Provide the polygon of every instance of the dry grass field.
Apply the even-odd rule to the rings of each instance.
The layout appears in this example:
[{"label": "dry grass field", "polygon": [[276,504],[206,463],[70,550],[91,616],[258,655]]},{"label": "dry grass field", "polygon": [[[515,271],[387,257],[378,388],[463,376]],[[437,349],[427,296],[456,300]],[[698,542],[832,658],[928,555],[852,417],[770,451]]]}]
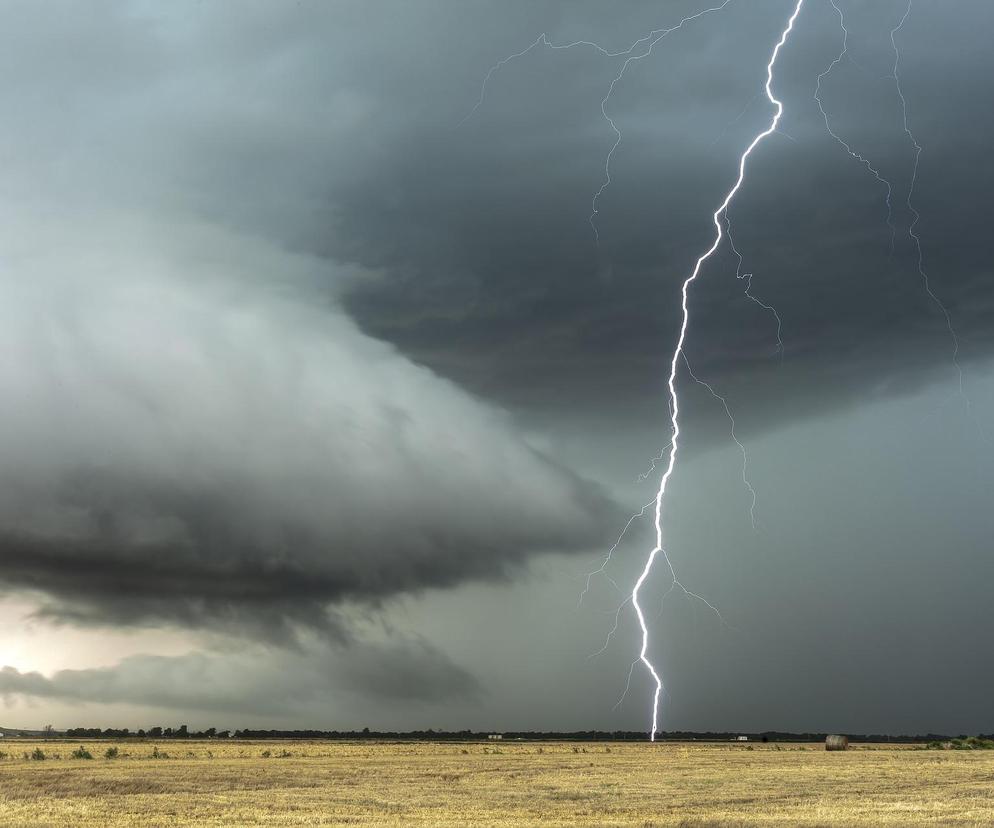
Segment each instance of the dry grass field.
[{"label": "dry grass field", "polygon": [[[178,741],[120,743],[118,758],[104,758],[109,742],[83,741],[94,759],[70,758],[80,742],[3,741],[0,747],[7,755],[0,762],[0,824],[7,826],[54,826],[327,825],[633,825],[637,826],[994,825],[994,751],[941,751],[861,745],[845,753],[829,753],[817,746],[716,744],[564,744],[512,743],[485,744]],[[23,758],[38,746],[47,754],[44,761]],[[169,757],[150,758],[155,746]]]}]

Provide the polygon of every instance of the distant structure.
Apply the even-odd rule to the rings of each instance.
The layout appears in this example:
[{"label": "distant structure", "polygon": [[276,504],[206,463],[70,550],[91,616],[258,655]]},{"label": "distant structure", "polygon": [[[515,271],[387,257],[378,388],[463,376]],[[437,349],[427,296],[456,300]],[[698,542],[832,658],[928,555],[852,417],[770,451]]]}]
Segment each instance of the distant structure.
[{"label": "distant structure", "polygon": [[736,737],[736,741],[740,741],[741,742],[750,740],[748,739],[750,738],[746,735],[739,735]]},{"label": "distant structure", "polygon": [[843,751],[848,749],[849,743],[848,737],[844,735],[839,735],[831,734],[826,737],[825,745],[826,751]]},{"label": "distant structure", "polygon": [[503,734],[488,734],[488,740],[502,740],[503,738]]}]

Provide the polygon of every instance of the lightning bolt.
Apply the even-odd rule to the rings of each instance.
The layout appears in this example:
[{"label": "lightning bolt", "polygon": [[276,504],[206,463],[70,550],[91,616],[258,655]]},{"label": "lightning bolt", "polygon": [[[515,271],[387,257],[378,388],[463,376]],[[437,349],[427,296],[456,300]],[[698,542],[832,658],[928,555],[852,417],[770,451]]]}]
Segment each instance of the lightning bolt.
[{"label": "lightning bolt", "polygon": [[656,541],[632,590],[631,602],[636,614],[642,637],[639,659],[651,676],[654,683],[650,740],[654,742],[658,727],[658,706],[663,684],[659,674],[647,655],[649,644],[649,632],[639,600],[639,593],[652,570],[657,557],[661,555],[676,580],[672,564],[663,544],[662,510],[667,485],[674,471],[679,444],[679,400],[676,387],[678,365],[683,353],[689,322],[689,289],[700,273],[702,266],[718,249],[724,236],[721,218],[743,184],[748,158],[760,142],[777,130],[783,111],[783,104],[772,93],[773,69],[780,51],[786,42],[805,0],[799,0],[773,50],[767,66],[767,78],[764,87],[766,95],[775,108],[775,112],[767,128],[755,136],[740,157],[736,181],[712,215],[715,232],[714,242],[698,259],[690,275],[684,280],[681,290],[681,305],[682,315],[679,336],[671,357],[668,381],[672,439],[667,467],[661,478],[655,501],[654,520]]},{"label": "lightning bolt", "polygon": [[[755,528],[756,493],[748,479],[746,450],[735,434],[735,421],[725,398],[693,373],[684,350],[689,326],[689,291],[705,264],[720,248],[725,238],[737,259],[736,278],[745,281],[744,296],[774,316],[777,324],[777,351],[783,359],[782,320],[777,310],[752,294],[753,273],[743,273],[743,258],[731,234],[729,207],[744,183],[748,160],[758,145],[775,131],[795,140],[778,128],[785,108],[772,92],[774,67],[802,9],[805,0],[797,0],[767,63],[763,91],[775,110],[766,129],[756,134],[739,157],[737,178],[712,215],[715,236],[709,248],[699,257],[681,287],[681,322],[677,341],[672,352],[667,383],[671,439],[638,480],[646,480],[665,458],[666,464],[654,499],[631,517],[598,569],[588,574],[579,601],[589,592],[593,576],[602,575],[621,592],[621,588],[606,572],[614,554],[633,523],[651,510],[654,518],[655,542],[631,591],[614,613],[614,624],[604,644],[591,658],[605,651],[617,631],[621,612],[630,602],[641,630],[641,648],[630,668],[619,706],[629,691],[635,668],[641,662],[654,682],[650,738],[654,742],[657,733],[660,695],[665,692],[661,677],[649,657],[649,629],[638,597],[659,558],[663,558],[672,580],[663,598],[675,590],[704,603],[724,622],[718,609],[697,593],[691,592],[680,582],[664,544],[663,507],[668,484],[674,472],[679,449],[680,411],[677,383],[679,362],[683,360],[691,378],[721,403],[730,421],[732,438],[742,454],[742,479],[752,498],[750,513]],[[623,137],[608,110],[610,98],[632,64],[648,57],[663,38],[694,20],[725,8],[731,0],[724,0],[667,28],[657,29],[633,42],[627,49],[611,51],[591,41],[581,40],[554,44],[544,32],[526,48],[495,63],[485,75],[477,102],[460,124],[472,117],[484,102],[489,83],[496,71],[540,46],[558,50],[587,47],[607,58],[624,58],[600,103],[601,114],[616,137],[605,157],[603,181],[592,197],[589,224],[599,245],[597,221],[599,199],[611,184],[611,163]],[[901,105],[903,129],[915,153],[906,206],[912,218],[908,230],[917,254],[917,268],[926,294],[942,313],[953,344],[952,359],[958,373],[960,393],[970,411],[970,404],[965,394],[963,371],[959,361],[960,342],[953,325],[950,313],[932,289],[917,228],[922,217],[913,202],[923,148],[910,128],[906,101],[900,79],[900,53],[896,40],[912,11],[912,0],[908,0],[904,15],[889,33],[894,56],[892,76]],[[848,53],[848,33],[843,12],[835,0],[828,0],[838,17],[843,39],[839,53],[816,79],[814,97],[829,135],[883,186],[892,255],[897,231],[894,219],[892,184],[872,162],[835,131],[821,97],[823,82],[844,59],[858,66]],[[757,97],[758,93],[735,120],[739,120]]]}]

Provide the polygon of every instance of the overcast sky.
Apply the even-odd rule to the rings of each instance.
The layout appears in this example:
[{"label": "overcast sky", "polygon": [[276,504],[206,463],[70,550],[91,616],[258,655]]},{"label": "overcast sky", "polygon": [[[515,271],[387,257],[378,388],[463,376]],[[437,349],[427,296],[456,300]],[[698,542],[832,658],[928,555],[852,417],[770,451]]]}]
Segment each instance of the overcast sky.
[{"label": "overcast sky", "polygon": [[[710,246],[712,213],[734,181],[740,153],[769,121],[765,66],[795,1],[145,3],[8,2],[0,9],[0,725],[646,729],[652,686],[641,667],[631,606],[622,603],[652,546],[651,524],[635,520],[607,565],[605,553],[654,491],[669,436],[665,378],[680,319],[679,289],[698,256]],[[994,277],[990,263],[992,5],[916,0],[894,39],[910,135],[895,83],[892,40],[908,1],[807,0],[774,69],[778,131],[752,157],[728,218],[741,263],[728,243],[705,266],[691,293],[686,359],[726,399],[748,457],[748,486],[724,407],[680,365],[683,442],[665,506],[666,544],[682,583],[721,611],[673,588],[658,568],[643,591],[653,657],[667,683],[660,726],[667,729],[992,732]],[[636,40],[712,7],[624,64]]]}]

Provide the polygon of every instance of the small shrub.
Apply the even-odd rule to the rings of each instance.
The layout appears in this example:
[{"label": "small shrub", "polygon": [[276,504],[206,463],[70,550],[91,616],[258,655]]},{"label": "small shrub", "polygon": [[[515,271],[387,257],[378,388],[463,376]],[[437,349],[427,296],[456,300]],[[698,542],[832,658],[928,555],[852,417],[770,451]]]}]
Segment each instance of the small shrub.
[{"label": "small shrub", "polygon": [[110,759],[116,759],[119,755],[119,750],[117,746],[108,747],[104,754],[105,758]]},{"label": "small shrub", "polygon": [[70,754],[73,759],[86,760],[91,760],[93,757],[86,747],[80,746]]},{"label": "small shrub", "polygon": [[150,758],[155,759],[168,759],[169,757],[168,753],[159,750],[157,746],[154,746],[151,755],[150,753]]},{"label": "small shrub", "polygon": [[270,758],[271,756],[271,751],[267,750],[263,750],[260,754],[262,758]]},{"label": "small shrub", "polygon": [[44,752],[41,748],[35,748],[34,751],[29,754],[24,754],[32,760],[38,761],[42,761],[46,759],[46,756]]},{"label": "small shrub", "polygon": [[467,749],[463,748],[462,750],[461,748],[461,754],[466,755],[468,755],[469,751]]},{"label": "small shrub", "polygon": [[292,753],[284,749],[278,754],[278,758],[288,758],[292,757]]},{"label": "small shrub", "polygon": [[994,740],[973,736],[964,740],[964,746],[966,749],[983,750],[989,750],[994,749]]},{"label": "small shrub", "polygon": [[4,760],[8,758],[8,754],[6,752],[0,751],[0,760]]}]

